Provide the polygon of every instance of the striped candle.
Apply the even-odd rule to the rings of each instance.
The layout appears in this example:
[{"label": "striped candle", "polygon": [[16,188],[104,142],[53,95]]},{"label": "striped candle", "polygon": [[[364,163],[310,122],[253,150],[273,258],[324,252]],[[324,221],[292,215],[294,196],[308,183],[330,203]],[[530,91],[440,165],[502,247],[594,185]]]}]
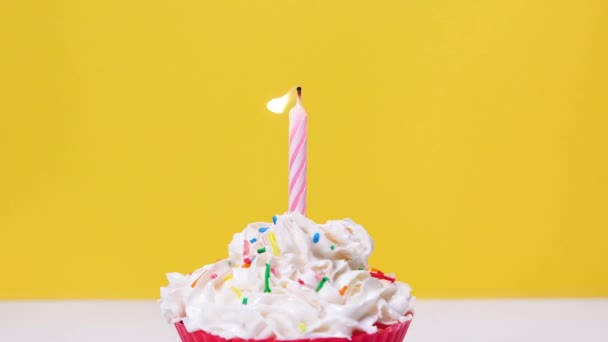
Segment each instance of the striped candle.
[{"label": "striped candle", "polygon": [[307,182],[306,178],[307,156],[307,115],[301,103],[301,87],[297,87],[298,96],[296,105],[290,111],[289,150],[289,211],[300,213],[306,215],[306,200]]}]

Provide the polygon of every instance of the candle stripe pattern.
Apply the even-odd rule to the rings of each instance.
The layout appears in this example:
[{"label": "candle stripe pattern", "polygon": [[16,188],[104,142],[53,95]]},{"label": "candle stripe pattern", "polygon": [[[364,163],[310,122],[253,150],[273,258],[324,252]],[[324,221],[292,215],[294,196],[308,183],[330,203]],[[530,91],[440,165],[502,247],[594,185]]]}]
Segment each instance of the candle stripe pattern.
[{"label": "candle stripe pattern", "polygon": [[297,212],[303,215],[306,215],[306,201],[307,181],[306,177],[307,159],[307,115],[299,99],[296,105],[290,112],[289,156],[289,211],[293,212]]}]

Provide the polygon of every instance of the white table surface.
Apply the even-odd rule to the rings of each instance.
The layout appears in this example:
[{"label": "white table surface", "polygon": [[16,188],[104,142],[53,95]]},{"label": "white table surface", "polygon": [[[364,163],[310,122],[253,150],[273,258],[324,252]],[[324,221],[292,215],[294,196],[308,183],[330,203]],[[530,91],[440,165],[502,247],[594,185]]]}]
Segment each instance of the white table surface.
[{"label": "white table surface", "polygon": [[[441,341],[462,342],[494,342],[529,341],[608,342],[608,299],[596,300],[418,300],[416,304],[416,315],[405,342],[437,342]],[[165,323],[160,316],[158,303],[153,301],[0,301],[0,341],[5,342],[99,342],[179,342],[179,338],[173,327]]]}]

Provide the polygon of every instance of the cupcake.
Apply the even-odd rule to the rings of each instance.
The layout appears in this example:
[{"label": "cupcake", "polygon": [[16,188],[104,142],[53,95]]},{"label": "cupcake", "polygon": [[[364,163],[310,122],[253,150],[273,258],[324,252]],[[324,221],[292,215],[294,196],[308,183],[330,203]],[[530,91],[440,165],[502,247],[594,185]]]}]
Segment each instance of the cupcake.
[{"label": "cupcake", "polygon": [[235,234],[229,246],[229,258],[205,266],[187,275],[176,273],[167,274],[169,285],[161,288],[161,311],[167,322],[174,323],[183,342],[210,342],[250,340],[313,340],[318,341],[342,339],[362,342],[389,341],[402,342],[412,317],[413,298],[409,285],[396,280],[395,276],[369,267],[368,259],[373,250],[373,241],[363,227],[348,219],[331,221],[324,224],[317,224],[298,213],[287,213],[273,217],[273,223],[254,223],[247,226],[242,232]]}]

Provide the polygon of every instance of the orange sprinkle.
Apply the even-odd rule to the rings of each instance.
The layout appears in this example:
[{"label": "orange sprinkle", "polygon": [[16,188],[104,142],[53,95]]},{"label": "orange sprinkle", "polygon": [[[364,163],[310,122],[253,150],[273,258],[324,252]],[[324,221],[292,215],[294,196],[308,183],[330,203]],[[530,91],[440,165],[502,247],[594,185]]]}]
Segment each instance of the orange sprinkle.
[{"label": "orange sprinkle", "polygon": [[[194,288],[200,279],[207,271],[206,268],[197,278],[191,285],[192,288]],[[191,272],[189,275],[192,274]]]},{"label": "orange sprinkle", "polygon": [[201,277],[202,275],[198,277],[191,285],[192,288],[194,288]]},{"label": "orange sprinkle", "polygon": [[344,294],[348,288],[349,287],[345,285],[345,286],[342,287],[339,291],[340,295],[344,295]]},{"label": "orange sprinkle", "polygon": [[248,268],[252,265],[249,263],[244,263],[242,266],[242,268]]}]

